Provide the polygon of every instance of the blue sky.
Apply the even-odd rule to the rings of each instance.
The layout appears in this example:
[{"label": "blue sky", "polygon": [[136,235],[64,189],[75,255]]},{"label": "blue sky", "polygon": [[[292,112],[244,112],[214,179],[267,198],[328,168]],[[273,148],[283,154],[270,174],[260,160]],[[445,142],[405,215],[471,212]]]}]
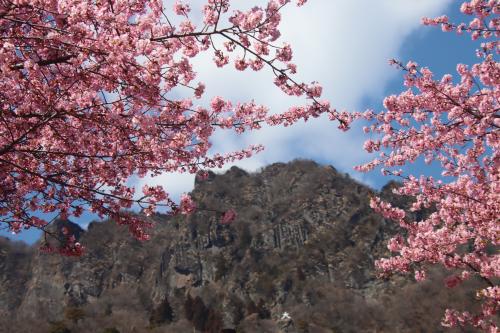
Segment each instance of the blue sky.
[{"label": "blue sky", "polygon": [[[455,73],[456,64],[460,62],[470,64],[475,61],[474,50],[478,45],[467,36],[441,32],[440,27],[427,27],[420,25],[420,17],[448,14],[454,22],[465,20],[458,10],[461,1],[439,0],[311,0],[300,10],[291,5],[283,14],[283,40],[291,43],[299,70],[298,78],[307,82],[318,80],[324,87],[324,95],[335,108],[348,110],[381,109],[384,96],[398,93],[403,90],[401,73],[386,63],[391,57],[405,62],[413,60],[432,69],[438,77],[446,73]],[[227,152],[243,148],[250,144],[261,143],[267,147],[265,151],[249,159],[234,164],[253,172],[273,162],[284,162],[299,158],[312,159],[324,164],[329,164],[374,188],[379,188],[389,180],[376,171],[369,174],[360,174],[353,170],[353,166],[369,160],[370,156],[363,152],[362,144],[366,137],[358,127],[346,133],[338,131],[335,124],[324,118],[320,118],[288,128],[265,128],[260,131],[238,136],[226,131],[218,131],[213,139],[213,151]],[[270,107],[273,112],[284,111],[288,106],[305,102],[286,97],[273,85],[271,73],[237,72],[231,68],[216,69],[210,54],[195,61],[195,67],[199,74],[199,79],[207,84],[206,97],[199,103],[207,103],[215,94],[238,101],[255,100]],[[169,174],[150,179],[132,180],[139,189],[145,182],[163,185],[176,197],[192,188],[194,179],[190,174]],[[14,236],[2,231],[2,235],[32,243],[39,237],[39,233],[31,230]],[[414,173],[436,173],[437,170],[418,164],[412,167]],[[85,214],[79,221],[84,227],[95,217]],[[233,1],[244,5],[245,1]]]}]

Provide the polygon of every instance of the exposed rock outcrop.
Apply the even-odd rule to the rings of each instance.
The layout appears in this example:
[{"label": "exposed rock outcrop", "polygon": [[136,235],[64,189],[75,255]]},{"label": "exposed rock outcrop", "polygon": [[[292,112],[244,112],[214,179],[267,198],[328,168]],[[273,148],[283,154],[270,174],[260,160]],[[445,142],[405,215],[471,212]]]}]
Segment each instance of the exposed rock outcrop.
[{"label": "exposed rock outcrop", "polygon": [[[409,278],[396,278],[386,281],[375,278],[374,259],[387,255],[386,242],[395,231],[395,226],[373,213],[368,205],[369,196],[375,192],[329,167],[322,166],[310,161],[297,161],[287,164],[279,163],[268,166],[258,173],[251,174],[234,167],[222,175],[211,173],[206,180],[198,180],[192,194],[199,208],[193,216],[169,218],[158,214],[151,219],[156,223],[149,241],[141,242],[132,239],[125,229],[110,222],[92,223],[84,233],[68,222],[69,226],[79,232],[80,240],[86,248],[86,255],[77,259],[43,254],[25,246],[0,239],[0,331],[9,332],[49,332],[64,326],[74,332],[102,332],[107,327],[115,327],[121,332],[218,332],[281,332],[284,326],[279,320],[284,312],[289,313],[294,323],[286,326],[286,332],[441,332],[439,322],[446,303],[462,307],[472,299],[471,295],[457,293],[442,288],[443,271],[435,270],[429,281],[417,285]],[[212,210],[235,209],[239,214],[231,225],[220,225],[220,214]],[[390,197],[390,184],[382,192],[382,196]],[[403,207],[408,204],[403,200],[397,203]]]}]

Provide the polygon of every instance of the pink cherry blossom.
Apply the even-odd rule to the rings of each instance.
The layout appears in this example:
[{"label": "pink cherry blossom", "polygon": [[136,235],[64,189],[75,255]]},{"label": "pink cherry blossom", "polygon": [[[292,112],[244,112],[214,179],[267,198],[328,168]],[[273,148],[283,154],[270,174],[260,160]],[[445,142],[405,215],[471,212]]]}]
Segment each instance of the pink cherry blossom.
[{"label": "pink cherry blossom", "polygon": [[235,211],[231,209],[231,210],[226,211],[222,216],[220,224],[231,224],[235,219],[237,215]]},{"label": "pink cherry blossom", "polygon": [[[482,305],[480,313],[463,312],[447,309],[442,324],[449,327],[470,325],[489,332],[499,332],[493,317],[498,315],[500,304],[498,285],[500,274],[500,254],[496,250],[500,244],[500,105],[500,65],[494,58],[499,49],[498,40],[491,39],[500,37],[499,1],[474,0],[462,3],[461,12],[473,16],[469,23],[454,24],[445,16],[423,19],[424,25],[441,25],[443,31],[467,32],[475,39],[481,38],[485,40],[477,54],[479,61],[471,66],[457,64],[457,75],[446,74],[441,78],[435,78],[431,70],[410,61],[406,65],[393,59],[389,62],[405,72],[405,90],[400,94],[386,97],[384,101],[385,110],[380,112],[368,111],[355,115],[371,123],[362,129],[372,137],[364,145],[365,151],[379,155],[367,163],[356,168],[364,173],[380,167],[383,174],[399,177],[403,185],[393,190],[395,194],[413,197],[412,212],[426,209],[432,211],[425,217],[405,211],[377,198],[372,198],[371,207],[388,219],[398,222],[403,232],[390,240],[388,247],[396,256],[379,260],[376,264],[382,275],[414,272],[417,281],[423,280],[427,267],[437,264],[455,272],[444,281],[448,288],[462,287],[465,279],[475,278],[483,281],[484,288],[477,293]],[[401,167],[419,160],[441,167],[443,180],[424,175],[416,176]]]},{"label": "pink cherry blossom", "polygon": [[[148,240],[147,228],[152,227],[144,218],[125,212],[137,204],[145,215],[153,214],[158,207],[187,214],[193,212],[195,205],[186,195],[176,204],[168,195],[168,184],[136,190],[128,183],[132,176],[156,176],[164,172],[196,172],[248,157],[263,149],[258,145],[227,154],[209,153],[213,133],[220,128],[240,133],[259,129],[262,124],[287,126],[326,113],[345,130],[351,119],[333,109],[321,99],[321,86],[300,82],[292,76],[296,71],[291,46],[279,40],[282,11],[291,1],[271,0],[262,7],[249,2],[247,10],[233,11],[230,0],[205,0],[198,9],[188,1],[175,0],[173,7],[165,7],[164,0],[130,1],[21,0],[0,2],[0,101],[0,221],[15,233],[33,227],[43,230],[51,222],[34,216],[38,213],[53,213],[62,218],[71,218],[89,211],[123,225],[138,239]],[[198,81],[194,58],[205,52],[213,53],[215,65],[221,67],[233,62],[237,69],[267,70],[274,74],[278,87],[286,94],[303,97],[301,104],[271,115],[266,106],[250,101],[229,102],[225,98],[209,96],[210,105],[203,105],[200,98],[206,93],[205,85]],[[82,252],[82,246],[70,238],[61,241],[61,250],[47,251],[75,255]]]},{"label": "pink cherry blossom", "polygon": [[181,197],[180,208],[180,212],[183,214],[188,215],[194,212],[196,208],[196,206],[192,199],[189,195],[185,194],[184,193]]}]

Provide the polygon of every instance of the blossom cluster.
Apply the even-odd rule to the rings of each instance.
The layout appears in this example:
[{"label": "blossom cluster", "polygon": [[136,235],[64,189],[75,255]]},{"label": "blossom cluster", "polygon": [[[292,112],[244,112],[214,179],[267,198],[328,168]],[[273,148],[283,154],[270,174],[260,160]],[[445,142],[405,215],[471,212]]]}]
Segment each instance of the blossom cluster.
[{"label": "blossom cluster", "polygon": [[[498,42],[491,39],[500,37],[499,1],[473,0],[462,4],[461,9],[463,13],[474,17],[469,24],[452,24],[446,16],[423,20],[426,25],[441,25],[445,31],[469,32],[473,39],[483,38],[484,42],[477,54],[479,61],[471,66],[458,63],[455,77],[448,74],[437,80],[431,70],[410,61],[406,65],[395,60],[390,62],[405,72],[404,83],[407,89],[399,95],[388,96],[384,101],[385,111],[377,112],[370,110],[358,115],[370,124],[363,129],[373,137],[365,142],[365,150],[379,155],[368,163],[356,168],[365,172],[381,167],[383,174],[400,177],[403,186],[394,190],[396,194],[413,197],[412,211],[426,210],[431,213],[418,220],[378,198],[372,199],[372,207],[385,217],[398,223],[404,231],[389,242],[388,247],[396,256],[379,260],[376,264],[384,276],[395,272],[406,273],[413,272],[417,281],[425,280],[425,270],[431,265],[440,264],[454,273],[445,280],[445,285],[449,288],[460,286],[463,281],[474,277],[482,281],[486,287],[477,293],[483,304],[480,313],[460,312],[456,310],[447,310],[443,322],[444,326],[470,325],[491,332],[498,332],[494,319],[500,308],[500,300],[497,283],[500,276],[500,237],[500,64],[494,59],[498,52]],[[442,179],[405,173],[403,166],[420,160],[441,168]]]},{"label": "blossom cluster", "polygon": [[[322,88],[315,82],[309,84],[296,81],[292,75],[296,72],[291,45],[280,41],[281,11],[291,0],[270,0],[264,7],[254,6],[246,11],[231,10],[231,0],[206,0],[198,11],[186,1],[175,1],[173,8],[167,8],[162,0],[122,0],[100,1],[72,0],[17,0],[0,2],[0,174],[0,223],[7,225],[15,233],[33,227],[45,230],[48,222],[34,215],[38,213],[58,214],[62,218],[81,215],[85,210],[114,219],[118,223],[127,225],[137,239],[147,239],[147,222],[122,212],[138,203],[147,216],[159,207],[176,208],[180,206],[170,199],[164,186],[144,187],[142,197],[127,182],[131,176],[159,175],[164,172],[196,172],[250,156],[263,148],[257,146],[224,155],[209,155],[210,139],[217,127],[240,132],[259,129],[263,125],[288,125],[326,112],[344,128],[348,127],[350,118],[338,113],[320,99]],[[212,52],[217,67],[233,63],[237,70],[259,70],[266,68],[276,75],[275,84],[286,94],[303,97],[307,105],[293,107],[282,113],[268,114],[268,108],[252,101],[233,103],[221,97],[214,97],[209,106],[196,103],[205,93],[205,84],[198,82],[192,59],[202,52]],[[180,204],[182,213],[192,213],[194,204],[185,196]],[[197,27],[191,17],[203,16],[203,24]],[[295,4],[302,6],[306,1],[298,0]]]}]

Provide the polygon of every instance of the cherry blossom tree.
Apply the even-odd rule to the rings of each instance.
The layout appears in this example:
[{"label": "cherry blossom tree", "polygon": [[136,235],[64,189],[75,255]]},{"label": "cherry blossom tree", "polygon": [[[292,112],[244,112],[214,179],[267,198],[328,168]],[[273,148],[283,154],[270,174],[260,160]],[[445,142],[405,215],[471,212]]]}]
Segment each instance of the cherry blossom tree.
[{"label": "cherry blossom tree", "polygon": [[[161,0],[0,0],[0,223],[15,233],[30,228],[38,228],[48,233],[49,220],[40,217],[40,213],[55,214],[60,218],[77,217],[87,210],[127,226],[137,239],[147,239],[147,221],[124,211],[137,203],[147,215],[161,207],[185,214],[193,212],[194,204],[187,195],[177,204],[168,196],[168,186],[145,186],[139,196],[127,182],[131,176],[159,175],[164,172],[197,172],[250,156],[263,148],[257,145],[228,154],[209,154],[210,138],[217,128],[242,132],[259,129],[263,124],[285,126],[325,113],[343,129],[347,129],[351,117],[346,113],[339,113],[321,98],[322,87],[314,82],[309,84],[298,82],[292,77],[296,70],[290,45],[280,41],[281,10],[291,0],[270,0],[265,7],[254,6],[246,11],[232,10],[230,0],[206,0],[200,8],[191,8],[188,2],[177,1],[168,6]],[[272,114],[265,105],[259,105],[251,100],[235,103],[216,95],[207,106],[199,101],[206,87],[197,81],[192,59],[205,52],[212,53],[216,66],[234,66],[236,70],[268,70],[275,74],[274,83],[286,94],[303,98],[306,103]],[[61,254],[81,255],[81,245],[65,230]],[[224,215],[223,222],[228,223],[235,217],[232,211]],[[300,7],[306,0],[296,0]]]},{"label": "cherry blossom tree", "polygon": [[[498,332],[496,318],[500,305],[500,256],[498,252],[500,243],[500,65],[495,59],[500,50],[500,5],[498,1],[474,0],[461,4],[461,13],[472,16],[470,23],[453,24],[446,16],[422,19],[424,25],[440,25],[443,31],[471,34],[473,40],[483,41],[477,51],[478,62],[470,66],[458,63],[456,77],[448,74],[437,80],[429,68],[421,67],[412,62],[405,64],[394,60],[390,62],[405,72],[405,91],[400,94],[386,97],[384,101],[385,112],[366,111],[361,118],[370,121],[364,129],[366,133],[372,133],[372,139],[366,141],[364,147],[369,152],[378,152],[378,157],[356,169],[366,172],[380,167],[383,174],[400,177],[403,186],[394,190],[397,194],[414,198],[411,210],[429,209],[432,213],[418,221],[415,216],[378,198],[371,199],[371,206],[385,217],[399,223],[403,232],[391,239],[387,247],[396,255],[380,260],[376,264],[383,276],[395,273],[414,273],[417,282],[426,279],[426,272],[430,265],[442,265],[450,271],[450,276],[444,281],[448,288],[458,287],[465,279],[477,278],[483,281],[485,287],[476,293],[481,302],[480,313],[463,312],[447,309],[442,324],[449,327],[470,325],[491,332]],[[420,159],[442,168],[442,178],[438,179],[424,175],[412,175],[411,167],[401,168]]]}]

